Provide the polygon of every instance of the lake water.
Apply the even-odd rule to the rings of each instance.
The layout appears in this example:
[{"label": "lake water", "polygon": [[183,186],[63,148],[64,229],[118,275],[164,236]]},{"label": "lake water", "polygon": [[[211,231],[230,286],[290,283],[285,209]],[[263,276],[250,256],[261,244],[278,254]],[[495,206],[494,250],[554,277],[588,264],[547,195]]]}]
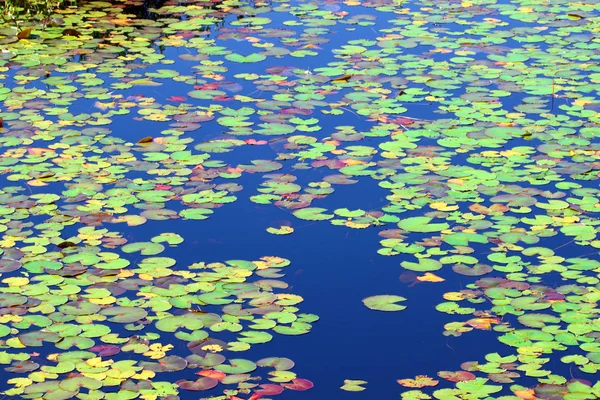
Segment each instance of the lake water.
[{"label": "lake water", "polygon": [[0,38],[0,152],[0,364],[4,364],[0,388],[7,398],[80,399],[395,399],[599,399],[600,339],[600,219],[600,129],[599,2],[523,1],[276,1],[254,2],[213,0],[173,2],[92,1],[26,16],[15,3],[6,3]]}]

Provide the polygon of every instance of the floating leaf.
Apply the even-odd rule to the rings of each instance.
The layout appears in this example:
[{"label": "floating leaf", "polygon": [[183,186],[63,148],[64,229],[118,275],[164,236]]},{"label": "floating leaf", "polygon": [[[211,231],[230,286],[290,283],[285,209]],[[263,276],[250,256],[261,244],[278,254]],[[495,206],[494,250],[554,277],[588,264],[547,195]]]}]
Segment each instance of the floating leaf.
[{"label": "floating leaf", "polygon": [[297,379],[293,379],[291,383],[286,383],[282,384],[282,386],[288,389],[296,391],[303,391],[308,390],[314,387],[313,383],[312,382],[305,379],[295,378]]},{"label": "floating leaf", "polygon": [[406,309],[407,306],[395,304],[406,300],[405,298],[400,296],[394,295],[379,295],[377,296],[373,296],[363,299],[363,303],[369,308],[373,310],[384,311],[400,311]]},{"label": "floating leaf", "polygon": [[363,391],[367,388],[361,386],[369,383],[363,380],[353,380],[347,379],[345,380],[344,381],[344,385],[340,387],[343,390],[353,392],[358,392]]},{"label": "floating leaf", "polygon": [[442,264],[438,261],[433,259],[419,259],[417,263],[405,261],[401,263],[401,266],[406,269],[413,271],[421,272],[425,272],[436,271],[442,268]]},{"label": "floating leaf", "polygon": [[294,211],[293,213],[297,218],[305,220],[314,221],[328,220],[333,218],[333,214],[324,214],[327,210],[323,208],[313,207],[304,208],[299,210]]},{"label": "floating leaf", "polygon": [[415,379],[404,379],[396,381],[402,386],[412,388],[420,388],[428,386],[437,386],[440,382],[427,376],[418,375]]},{"label": "floating leaf", "polygon": [[256,53],[245,56],[239,54],[233,53],[234,54],[229,54],[225,56],[226,59],[233,62],[242,63],[254,63],[262,61],[266,59],[266,56],[262,54]]},{"label": "floating leaf", "polygon": [[137,144],[143,144],[152,143],[153,139],[152,137],[145,137],[138,140]]},{"label": "floating leaf", "polygon": [[121,323],[129,323],[136,322],[146,317],[149,314],[144,309],[133,307],[114,306],[104,309],[100,312],[101,314],[109,317],[109,321]]},{"label": "floating leaf", "polygon": [[180,388],[185,390],[194,391],[204,391],[212,389],[218,385],[218,380],[208,377],[202,377],[194,381],[180,381],[177,383]]},{"label": "floating leaf", "polygon": [[256,364],[251,361],[242,359],[228,359],[229,364],[222,364],[215,367],[215,369],[228,374],[242,374],[251,372],[256,369]]},{"label": "floating leaf", "polygon": [[290,234],[294,232],[293,228],[289,226],[281,226],[278,228],[271,227],[267,228],[267,232],[268,232],[275,235],[286,235]]}]

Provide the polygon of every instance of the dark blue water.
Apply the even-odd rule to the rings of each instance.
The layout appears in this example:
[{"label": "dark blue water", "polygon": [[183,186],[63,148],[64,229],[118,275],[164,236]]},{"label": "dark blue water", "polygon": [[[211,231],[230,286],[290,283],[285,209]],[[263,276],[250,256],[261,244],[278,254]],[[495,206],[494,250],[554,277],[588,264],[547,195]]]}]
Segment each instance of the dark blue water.
[{"label": "dark blue water", "polygon": [[[286,292],[302,295],[301,312],[318,314],[319,318],[308,335],[288,336],[275,334],[272,342],[252,346],[249,351],[239,353],[227,352],[228,357],[255,360],[269,356],[288,357],[296,363],[294,373],[312,381],[315,386],[308,394],[286,390],[277,399],[396,399],[403,390],[395,380],[422,375],[433,377],[441,370],[456,371],[466,361],[482,361],[488,353],[513,354],[515,350],[498,342],[499,332],[474,330],[457,337],[442,335],[445,323],[472,318],[441,313],[434,306],[444,301],[442,295],[449,291],[460,291],[480,278],[455,274],[448,265],[437,273],[445,282],[409,284],[399,278],[405,271],[399,264],[413,257],[379,255],[379,231],[394,225],[355,229],[296,219],[289,210],[269,205],[259,205],[249,200],[265,180],[258,172],[234,181],[245,188],[235,194],[239,200],[221,207],[206,221],[151,221],[136,227],[116,226],[130,242],[143,242],[163,232],[175,232],[186,238],[183,243],[160,254],[178,260],[175,268],[183,270],[196,261],[213,262],[238,259],[255,260],[268,255],[283,257],[292,261],[283,280],[290,285]],[[290,65],[306,72],[306,83],[315,67],[334,60],[331,51],[349,42],[377,37],[382,30],[392,27],[386,14],[369,8],[340,6],[341,11],[376,15],[379,19],[374,26],[331,26],[326,43],[319,43],[319,56],[302,58],[284,57],[276,65],[273,58],[250,64],[227,63],[227,71],[222,73],[225,81],[239,81],[243,88],[235,94],[260,97],[264,94],[251,82],[242,81],[234,76],[243,73],[264,74],[267,67]],[[351,185],[334,185],[335,192],[324,198],[315,200],[312,205],[330,210],[345,207],[352,209],[377,210],[390,204],[386,198],[390,193],[371,178],[357,177],[358,183]],[[146,136],[160,137],[162,131],[170,128],[170,122],[134,121],[136,109],[130,115],[113,116],[112,135],[133,143]],[[259,159],[270,160],[285,152],[276,136],[252,137],[269,141],[268,145],[242,148],[211,156],[233,166]],[[318,116],[322,131],[310,134],[320,139],[330,136],[339,125],[353,125],[357,131],[367,131],[377,124],[349,110],[340,118],[324,116],[317,108],[311,116]],[[157,79],[164,84],[157,87],[142,86],[120,91],[126,96],[135,95],[155,98],[158,104],[168,104],[167,98],[174,95],[186,96],[192,85]],[[194,75],[198,62],[178,59],[181,54],[195,54],[195,49],[167,48],[163,51],[167,58],[176,60],[175,64],[142,66],[138,72],[143,75],[161,69],[175,69],[183,75]],[[407,309],[396,314],[368,310],[360,300],[380,293],[405,296]],[[213,28],[206,38],[216,38],[219,44],[242,54],[257,52],[249,43],[224,38],[236,17],[227,16],[221,29]],[[295,168],[294,161],[282,161],[283,169],[273,172],[294,174],[302,186],[336,172],[323,168],[303,170]],[[199,129],[181,136],[194,138],[194,144],[218,138],[232,137],[228,129],[208,120]],[[424,101],[406,105],[408,117],[426,120],[446,118],[443,114],[434,114],[432,103]],[[571,256],[581,249],[559,235],[540,240],[539,246],[557,249],[557,254]],[[429,52],[435,46],[424,45],[406,49],[406,54],[423,54],[440,64],[455,55]],[[77,99],[69,109],[72,114],[98,112],[94,99]],[[366,380],[367,391],[349,394],[339,389],[345,379]],[[525,100],[526,93],[517,92],[502,98],[502,108],[511,111]],[[575,378],[588,377],[553,359],[548,369]],[[295,228],[294,234],[284,236],[270,235],[266,228],[280,225],[283,221]],[[341,86],[338,92],[327,96],[326,102],[338,101],[354,90]],[[456,153],[449,160],[455,165],[469,165],[469,153]],[[169,380],[196,378],[193,370],[164,375]],[[540,140],[511,139],[510,146],[539,146]],[[64,190],[59,182],[49,187],[29,189],[34,193]],[[354,144],[376,147],[383,139],[367,138]],[[291,17],[269,12],[274,27]],[[568,103],[566,98],[555,98],[551,107],[554,112]],[[189,355],[187,348],[180,342],[170,354]],[[435,145],[439,135],[421,139],[419,145]],[[526,22],[512,21],[506,30],[528,26]],[[212,101],[190,99],[185,103],[208,106]],[[491,245],[477,247],[477,256],[491,252]],[[197,393],[181,391],[181,399],[199,398]],[[546,285],[556,287],[563,282],[544,277]],[[128,179],[145,177],[143,172],[127,172]],[[103,76],[106,88],[120,79]],[[524,378],[518,381],[524,386],[536,384],[534,379]],[[456,24],[446,24],[450,32],[466,29]],[[38,81],[26,86],[47,90],[47,86]],[[244,106],[241,102],[231,101],[222,104],[234,108]],[[401,218],[420,215],[422,210],[400,214]],[[471,56],[477,60],[485,60],[488,54],[481,52]],[[419,4],[411,3],[406,5],[414,13],[420,8]],[[551,190],[555,187],[551,184],[536,186],[541,190]],[[579,182],[586,187],[597,188],[596,182]],[[66,227],[65,237],[76,233],[75,228]],[[437,388],[452,387],[449,382],[441,380]],[[422,83],[409,83],[410,88],[426,88]],[[455,96],[464,95],[465,87],[453,91]],[[504,46],[517,48],[520,44],[512,40]],[[489,88],[502,88],[497,82],[491,81]],[[180,210],[183,206],[169,204],[169,209]],[[303,28],[287,27],[299,35]],[[486,309],[492,305],[485,303],[476,307]],[[250,121],[261,123],[255,114]],[[18,86],[9,81],[6,86],[12,88]],[[130,332],[114,329],[125,336]],[[131,356],[123,353],[114,359]],[[139,258],[126,255],[132,262]],[[481,22],[482,15],[473,18]],[[511,394],[506,388],[502,394]],[[502,276],[496,272],[489,276]]]},{"label": "dark blue water", "polygon": [[[239,200],[224,207],[208,220],[200,224],[194,221],[178,221],[176,231],[188,239],[176,248],[162,254],[176,258],[180,267],[202,260],[208,262],[232,259],[256,259],[265,255],[276,255],[292,260],[292,265],[286,268],[286,280],[290,285],[289,291],[305,297],[300,309],[306,312],[318,314],[320,318],[308,335],[289,337],[278,335],[269,343],[254,346],[242,356],[251,359],[274,355],[288,357],[296,362],[295,373],[314,382],[315,388],[305,395],[315,399],[338,398],[389,398],[400,391],[395,380],[411,376],[416,370],[434,377],[439,370],[457,370],[462,362],[481,359],[481,347],[488,352],[507,352],[497,341],[493,332],[470,332],[459,338],[442,337],[443,325],[455,319],[435,310],[435,306],[450,285],[458,289],[475,280],[442,271],[438,274],[448,280],[444,284],[422,283],[411,288],[398,280],[402,270],[399,266],[400,257],[385,257],[377,255],[378,239],[373,229],[349,230],[325,224],[294,221],[295,233],[282,237],[268,234],[265,230],[275,221],[292,219],[287,211],[259,206],[245,199],[241,191]],[[406,310],[400,313],[375,312],[365,308],[360,299],[382,293],[395,294],[408,298]],[[150,221],[141,227],[131,229],[128,236],[137,241],[144,241],[164,231],[161,222]],[[367,391],[360,393],[348,393],[338,390],[344,379],[363,379],[369,382]],[[343,194],[356,196],[356,202],[369,203],[370,197],[362,185],[358,184]],[[279,398],[300,398],[302,394],[285,391]]]}]

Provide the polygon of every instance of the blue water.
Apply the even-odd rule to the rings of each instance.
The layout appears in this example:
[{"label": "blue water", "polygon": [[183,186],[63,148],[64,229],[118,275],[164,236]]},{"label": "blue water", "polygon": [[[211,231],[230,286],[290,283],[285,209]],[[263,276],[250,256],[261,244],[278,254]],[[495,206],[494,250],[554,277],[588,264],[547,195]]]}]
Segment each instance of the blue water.
[{"label": "blue water", "polygon": [[[261,174],[245,175],[243,179],[234,181],[244,186],[233,203],[223,205],[206,221],[149,221],[142,226],[122,228],[124,236],[131,242],[143,242],[163,232],[177,232],[186,240],[176,247],[166,249],[162,256],[176,258],[178,270],[198,261],[213,262],[235,259],[252,260],[268,255],[284,257],[293,263],[285,269],[288,291],[304,297],[300,312],[317,314],[320,318],[309,334],[300,336],[274,335],[272,342],[253,346],[249,351],[228,356],[255,360],[270,356],[288,357],[296,363],[294,371],[298,376],[312,381],[315,386],[308,394],[285,390],[277,399],[395,399],[403,389],[395,381],[420,374],[435,377],[440,370],[456,371],[466,361],[482,361],[485,354],[497,352],[505,356],[515,350],[498,342],[498,332],[475,330],[458,337],[443,337],[444,323],[466,319],[438,312],[435,308],[445,292],[460,290],[480,278],[456,275],[448,268],[435,272],[446,282],[409,285],[399,278],[404,271],[399,264],[406,259],[401,256],[385,257],[377,254],[381,237],[376,234],[383,228],[352,229],[334,226],[327,222],[298,221],[287,209],[255,204],[248,199],[264,180]],[[355,185],[334,185],[335,192],[323,199],[314,200],[313,205],[331,210],[343,207],[367,210],[379,209],[389,203],[385,196],[390,194],[370,178],[359,178]],[[379,22],[373,27],[335,25],[327,43],[320,43],[320,55],[315,58],[282,58],[277,66],[289,65],[309,71],[329,58],[332,50],[352,40],[367,39],[387,27],[386,16],[371,9],[354,7],[347,11],[379,15]],[[110,128],[113,135],[134,143],[145,136],[159,137],[162,130],[169,129],[169,122],[133,121],[134,113],[124,116],[115,116]],[[274,159],[278,150],[277,138],[265,137],[271,145],[244,148],[213,156],[234,166],[258,159]],[[347,111],[343,118],[329,118],[315,110],[323,130],[312,136],[327,137],[339,125],[354,125],[358,131],[368,131],[375,123]],[[380,294],[393,294],[406,297],[407,309],[399,313],[386,313],[369,310],[360,302],[363,298]],[[158,103],[165,104],[170,95],[183,95],[192,88],[188,84],[168,81],[162,86],[127,89],[122,93],[155,97]],[[163,68],[175,69],[185,75],[193,75],[197,63],[178,59],[179,54],[188,53],[187,49],[165,48],[164,54],[177,62],[171,65],[157,65],[141,69],[140,74]],[[273,58],[252,64],[227,64],[226,81],[236,81],[235,75],[241,73],[264,73],[265,68],[272,67]],[[296,174],[300,183],[321,180],[324,176],[337,172],[326,169],[295,170],[291,161],[276,173]],[[184,133],[184,137],[193,137],[196,143],[224,136],[227,129],[209,120],[198,131]],[[221,30],[213,29],[207,37],[219,39],[218,43],[244,55],[258,50],[248,44],[233,40],[220,41],[219,34],[223,34],[234,17],[227,17]],[[432,115],[430,104],[423,102],[409,105],[406,115],[414,118],[435,119],[445,116]],[[367,391],[349,394],[339,389],[345,379],[368,380]],[[74,114],[95,111],[93,99],[78,99],[69,110]],[[280,225],[283,220],[295,228],[293,235],[278,236],[267,233],[266,228]],[[566,372],[569,367],[553,359],[550,370],[579,378],[585,375],[576,371]],[[521,103],[525,95],[518,93],[502,99],[504,108],[509,110]],[[557,248],[565,244],[564,238],[543,238],[539,246]],[[258,96],[253,83],[242,82],[241,95]],[[355,144],[376,147],[382,139],[368,138]],[[175,372],[177,379],[195,379],[194,371]],[[454,164],[467,165],[467,155],[457,154],[451,159]],[[338,100],[350,90],[341,88],[339,93],[328,98],[329,103]],[[178,345],[171,354],[190,355],[184,345]],[[197,399],[198,393],[181,391],[181,399]],[[439,63],[454,55],[435,54],[430,57]],[[275,27],[285,19],[278,14],[269,14]],[[563,246],[560,254],[568,254],[580,249],[575,246]],[[537,142],[514,140],[513,145],[538,146]],[[206,106],[211,102],[188,99],[187,103]],[[424,54],[426,48],[407,49],[410,54]],[[565,99],[556,99],[554,110],[567,103]],[[232,100],[224,105],[236,108],[243,104]],[[28,86],[45,89],[43,82],[33,82]],[[525,385],[536,382],[523,377],[518,383]],[[107,87],[118,80],[104,77]],[[439,388],[450,387],[451,383],[441,380]],[[517,21],[507,29],[528,25]],[[131,179],[145,175],[133,172],[127,175]],[[588,187],[598,187],[594,182],[583,182]],[[541,190],[552,188],[550,184],[537,187]],[[479,53],[473,58],[484,59],[486,54]],[[178,210],[182,206],[169,204],[169,208]],[[401,215],[414,217],[418,211]],[[48,192],[47,188],[31,190]],[[131,356],[123,353],[115,358]],[[73,234],[75,228],[64,230]]]},{"label": "blue water", "polygon": [[[257,205],[246,199],[242,190],[238,201],[226,205],[205,222],[177,221],[172,229],[188,239],[176,248],[162,254],[176,258],[180,267],[202,260],[208,262],[232,259],[256,259],[265,255],[277,255],[292,261],[283,280],[291,285],[288,291],[304,296],[301,311],[318,314],[320,318],[308,335],[289,337],[278,335],[269,343],[254,346],[241,357],[251,359],[274,355],[288,357],[296,362],[295,372],[316,384],[309,393],[284,392],[278,398],[300,398],[305,395],[313,399],[342,398],[359,398],[366,399],[395,397],[401,390],[395,381],[413,375],[415,371],[435,377],[438,370],[457,370],[462,362],[481,360],[481,351],[507,353],[507,348],[497,342],[494,332],[474,331],[457,338],[442,337],[443,325],[456,319],[435,310],[435,306],[449,287],[459,289],[477,278],[459,277],[453,273],[440,271],[439,275],[447,279],[444,284],[422,283],[411,288],[399,281],[401,257],[385,257],[377,255],[378,239],[373,229],[349,230],[326,224],[294,221],[295,233],[283,237],[268,234],[265,230],[274,221],[292,219],[287,211]],[[408,308],[400,313],[375,312],[365,308],[360,299],[382,293],[395,294],[408,298]],[[150,221],[142,226],[130,229],[129,236],[136,241],[144,241],[164,231],[163,223]],[[345,379],[363,379],[368,381],[367,390],[360,393],[348,393],[339,389]],[[356,196],[357,203],[371,201],[371,193],[358,183],[343,195]],[[182,393],[182,398],[197,398],[195,394]],[[324,206],[335,206],[326,199]]]}]

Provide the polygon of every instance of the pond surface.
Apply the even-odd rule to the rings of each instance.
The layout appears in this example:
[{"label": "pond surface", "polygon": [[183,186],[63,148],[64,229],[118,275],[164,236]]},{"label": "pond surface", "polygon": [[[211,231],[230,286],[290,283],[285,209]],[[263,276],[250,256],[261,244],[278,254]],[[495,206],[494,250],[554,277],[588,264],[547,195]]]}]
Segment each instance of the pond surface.
[{"label": "pond surface", "polygon": [[0,387],[6,398],[50,399],[394,399],[600,399],[600,254],[600,125],[600,4],[596,1],[440,1],[354,0],[249,2],[212,0],[172,2],[92,1],[27,16],[13,3],[6,3],[0,35],[0,237]]}]

